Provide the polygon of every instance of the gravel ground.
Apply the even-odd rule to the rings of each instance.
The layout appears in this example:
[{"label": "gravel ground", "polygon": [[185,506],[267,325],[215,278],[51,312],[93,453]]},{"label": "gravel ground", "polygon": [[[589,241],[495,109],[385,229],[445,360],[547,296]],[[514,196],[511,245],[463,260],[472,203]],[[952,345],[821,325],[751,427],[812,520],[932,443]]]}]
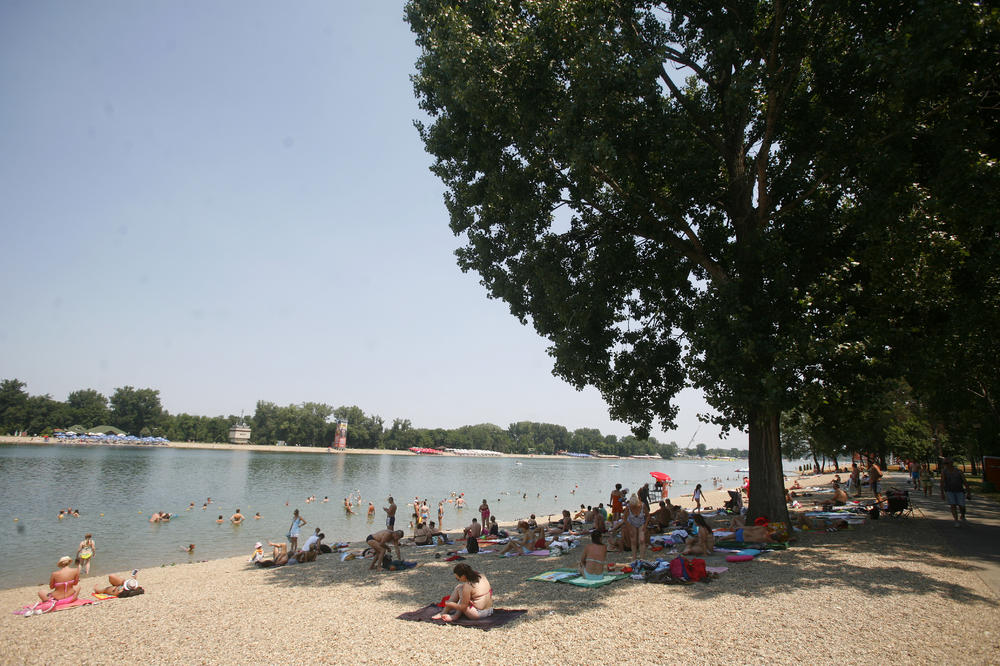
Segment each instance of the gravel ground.
[{"label": "gravel ground", "polygon": [[[595,590],[524,580],[530,575],[556,567],[576,565],[579,550],[561,557],[498,558],[490,553],[471,556],[468,563],[489,577],[498,607],[530,609],[528,616],[487,634],[473,629],[399,621],[394,617],[439,599],[453,587],[450,565],[432,557],[443,549],[403,548],[403,558],[420,560],[420,566],[408,572],[368,573],[368,561],[340,562],[337,556],[325,555],[317,563],[258,571],[239,558],[144,570],[138,576],[147,594],[24,619],[9,612],[33,600],[32,587],[0,591],[0,662],[7,664],[136,662],[200,664],[313,663],[461,663],[574,664],[628,661],[639,664],[764,662],[777,663],[934,663],[997,664],[1000,651],[1000,608],[997,597],[927,520],[917,519],[876,522],[843,533],[806,532],[791,550],[766,554],[754,562],[735,564],[717,581],[686,586],[655,585],[627,580]],[[92,578],[82,581],[87,592],[98,582]],[[713,555],[708,564],[725,564]]]}]

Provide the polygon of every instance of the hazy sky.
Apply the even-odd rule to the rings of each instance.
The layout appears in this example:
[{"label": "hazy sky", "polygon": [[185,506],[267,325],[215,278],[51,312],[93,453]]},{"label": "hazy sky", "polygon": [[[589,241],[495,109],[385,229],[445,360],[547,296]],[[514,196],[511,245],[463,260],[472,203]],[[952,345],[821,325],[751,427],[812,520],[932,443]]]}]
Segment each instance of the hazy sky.
[{"label": "hazy sky", "polygon": [[[24,380],[31,395],[47,393],[62,401],[72,389],[94,388],[108,395],[122,385],[157,388],[168,411],[210,415],[252,413],[258,399],[284,404],[312,401],[357,406],[387,419],[408,418],[419,428],[533,420],[626,435],[628,426],[609,420],[605,403],[593,388],[580,392],[552,376],[546,341],[516,321],[502,302],[488,300],[477,275],[460,273],[452,253],[462,243],[449,229],[442,193],[412,122],[420,116],[409,79],[418,53],[398,2],[175,2],[4,0],[0,5],[0,215],[3,278],[0,282],[0,377]],[[682,394],[678,430],[654,435],[687,446],[707,405],[691,390]],[[695,440],[717,445],[717,429],[704,424]],[[723,446],[746,447],[745,436],[736,433]]]}]

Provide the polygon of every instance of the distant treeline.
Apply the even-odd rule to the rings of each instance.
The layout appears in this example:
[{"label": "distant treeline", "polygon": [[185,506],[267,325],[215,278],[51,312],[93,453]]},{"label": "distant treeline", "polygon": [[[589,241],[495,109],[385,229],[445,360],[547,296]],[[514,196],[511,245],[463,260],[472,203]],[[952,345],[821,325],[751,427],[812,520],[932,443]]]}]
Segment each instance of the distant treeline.
[{"label": "distant treeline", "polygon": [[[683,452],[675,442],[662,443],[651,437],[641,440],[631,436],[604,435],[596,428],[582,428],[570,431],[564,426],[523,421],[511,424],[506,428],[491,424],[468,425],[453,429],[413,427],[409,420],[396,418],[387,428],[382,416],[367,414],[357,406],[333,407],[325,404],[308,402],[296,405],[280,406],[272,402],[258,401],[254,415],[244,420],[252,429],[251,441],[255,444],[273,445],[280,441],[291,445],[314,446],[332,446],[338,421],[347,421],[347,447],[353,448],[387,449],[430,448],[486,449],[501,452],[550,454],[562,451],[628,456],[644,454],[672,458],[680,453],[742,457],[747,453],[738,449],[709,449],[703,444]],[[234,415],[212,417],[170,413],[162,407],[158,390],[127,386],[116,389],[109,399],[94,389],[74,390],[63,403],[48,395],[30,396],[24,383],[14,378],[0,382],[0,433],[26,432],[35,435],[48,435],[57,430],[76,427],[88,430],[108,425],[138,436],[163,436],[172,441],[228,442],[230,428],[242,418]]]}]

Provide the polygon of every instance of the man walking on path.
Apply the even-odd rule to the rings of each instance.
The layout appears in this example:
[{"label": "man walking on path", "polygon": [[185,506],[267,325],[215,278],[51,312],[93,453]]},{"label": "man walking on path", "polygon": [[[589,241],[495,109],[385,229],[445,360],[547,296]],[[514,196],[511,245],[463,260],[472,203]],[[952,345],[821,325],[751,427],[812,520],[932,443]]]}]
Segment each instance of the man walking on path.
[{"label": "man walking on path", "polygon": [[966,500],[968,496],[968,483],[962,471],[955,468],[951,458],[945,458],[940,482],[942,499],[946,500],[949,505],[954,521],[954,527],[960,527],[960,521],[966,521]]}]

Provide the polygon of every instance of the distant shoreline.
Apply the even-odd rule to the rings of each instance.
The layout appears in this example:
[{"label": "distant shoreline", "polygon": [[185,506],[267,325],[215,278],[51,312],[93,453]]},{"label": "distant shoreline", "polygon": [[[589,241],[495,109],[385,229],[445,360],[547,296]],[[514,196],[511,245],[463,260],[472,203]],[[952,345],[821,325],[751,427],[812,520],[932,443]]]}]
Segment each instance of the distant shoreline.
[{"label": "distant shoreline", "polygon": [[[76,443],[56,441],[54,437],[45,438],[40,436],[30,437],[0,436],[0,444],[38,445],[45,446],[88,446],[160,448],[242,451],[283,452],[322,454],[403,455],[409,456],[416,455],[407,450],[350,448],[344,449],[331,449],[326,447],[298,446],[245,445],[223,443],[193,442],[170,442],[160,445],[147,445],[131,443],[98,442]],[[488,457],[498,457],[520,459],[566,459],[609,461],[614,460],[643,460],[627,457],[611,458],[583,457],[549,454],[528,454],[496,453]],[[645,459],[651,463],[692,461],[703,462],[733,462],[746,461],[747,457],[730,460],[703,459],[684,457],[676,457],[671,459]],[[478,457],[476,456],[460,456],[446,452],[439,455],[446,457]]]}]

